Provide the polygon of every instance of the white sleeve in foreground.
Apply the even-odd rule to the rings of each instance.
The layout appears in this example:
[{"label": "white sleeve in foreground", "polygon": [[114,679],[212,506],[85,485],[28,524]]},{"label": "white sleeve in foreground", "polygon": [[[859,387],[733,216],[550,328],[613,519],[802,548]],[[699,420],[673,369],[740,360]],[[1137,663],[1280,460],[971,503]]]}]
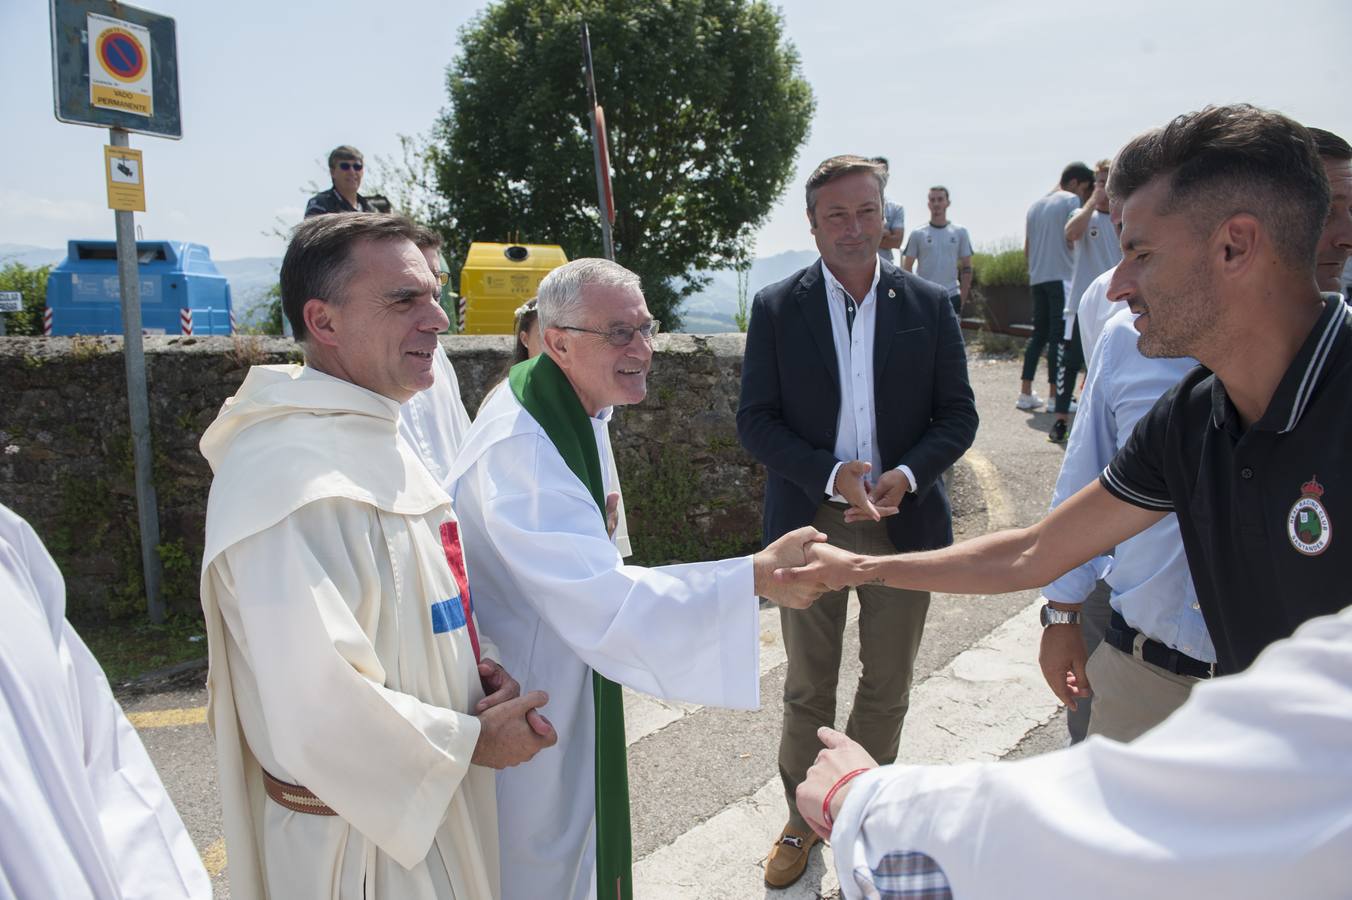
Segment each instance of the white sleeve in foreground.
[{"label": "white sleeve in foreground", "polygon": [[1350,896],[1352,846],[1352,706],[1352,610],[1306,623],[1293,638],[1270,647],[1247,672],[1198,685],[1188,702],[1163,724],[1129,745],[1094,737],[1074,748],[1016,762],[937,767],[892,766],[860,777],[851,789],[831,836],[845,897],[863,897],[854,877],[894,850],[920,851],[938,861],[958,897],[1081,898],[1089,884],[1096,898],[1267,898],[1283,896],[1333,900]]},{"label": "white sleeve in foreground", "polygon": [[70,686],[78,699],[80,722],[83,731],[85,768],[124,900],[175,898],[210,898],[213,889],[201,860],[141,740],[115,700],[100,667],[74,629],[67,622],[60,647]]}]

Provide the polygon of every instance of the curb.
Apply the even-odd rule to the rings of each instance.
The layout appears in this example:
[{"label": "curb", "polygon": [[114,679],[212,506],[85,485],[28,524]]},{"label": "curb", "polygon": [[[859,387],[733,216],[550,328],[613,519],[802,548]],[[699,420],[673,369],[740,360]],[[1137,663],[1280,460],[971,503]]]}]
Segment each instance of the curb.
[{"label": "curb", "polygon": [[204,675],[208,667],[208,657],[202,657],[147,672],[116,687],[116,693],[120,695],[154,693],[180,686],[187,682],[195,680]]}]

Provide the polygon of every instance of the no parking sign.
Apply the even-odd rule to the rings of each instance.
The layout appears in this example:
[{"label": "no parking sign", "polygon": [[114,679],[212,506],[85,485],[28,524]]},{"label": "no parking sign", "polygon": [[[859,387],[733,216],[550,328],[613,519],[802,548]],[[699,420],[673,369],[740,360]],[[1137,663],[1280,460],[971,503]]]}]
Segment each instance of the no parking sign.
[{"label": "no parking sign", "polygon": [[182,136],[176,44],[175,19],[113,0],[50,0],[55,116],[63,122],[124,130],[175,139]]},{"label": "no parking sign", "polygon": [[88,30],[90,102],[92,106],[119,110],[145,117],[153,116],[154,106],[150,33],[148,29],[133,23],[90,12],[87,16]]}]

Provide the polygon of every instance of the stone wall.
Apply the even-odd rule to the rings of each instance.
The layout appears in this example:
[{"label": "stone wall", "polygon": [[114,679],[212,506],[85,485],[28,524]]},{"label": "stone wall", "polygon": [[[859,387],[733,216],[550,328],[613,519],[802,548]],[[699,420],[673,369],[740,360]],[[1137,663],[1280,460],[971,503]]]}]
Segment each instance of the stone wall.
[{"label": "stone wall", "polygon": [[[58,561],[68,581],[70,616],[83,624],[137,616],[144,607],[121,338],[0,338],[0,501],[30,521]],[[653,564],[725,556],[754,550],[759,541],[763,471],[738,446],[734,427],[744,339],[740,334],[702,336],[660,335],[646,402],[617,411],[612,431],[637,563]],[[166,597],[171,610],[195,613],[205,508],[211,473],[196,447],[201,434],[253,364],[298,361],[297,346],[288,339],[247,337],[149,337],[145,340]],[[511,346],[508,336],[447,336],[442,339],[458,372],[464,398],[471,414],[501,373]]]}]

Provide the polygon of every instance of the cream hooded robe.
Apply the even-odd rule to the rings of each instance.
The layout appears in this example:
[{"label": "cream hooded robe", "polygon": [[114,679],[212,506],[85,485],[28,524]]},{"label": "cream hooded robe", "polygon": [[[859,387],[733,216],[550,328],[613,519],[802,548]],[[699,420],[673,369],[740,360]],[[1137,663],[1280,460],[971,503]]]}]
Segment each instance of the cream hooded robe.
[{"label": "cream hooded robe", "polygon": [[[480,732],[478,719],[466,713],[483,695],[475,655],[496,656],[491,646],[478,647],[456,522],[445,494],[397,434],[398,403],[355,385],[300,366],[255,367],[203,437],[200,448],[215,472],[209,499],[201,590],[210,650],[208,720],[215,735],[232,897],[236,900],[328,900],[334,898],[421,900],[486,900],[497,895],[498,865],[493,772],[469,763]],[[263,769],[284,782],[305,786],[336,812],[335,817],[292,812],[265,797]]]}]

